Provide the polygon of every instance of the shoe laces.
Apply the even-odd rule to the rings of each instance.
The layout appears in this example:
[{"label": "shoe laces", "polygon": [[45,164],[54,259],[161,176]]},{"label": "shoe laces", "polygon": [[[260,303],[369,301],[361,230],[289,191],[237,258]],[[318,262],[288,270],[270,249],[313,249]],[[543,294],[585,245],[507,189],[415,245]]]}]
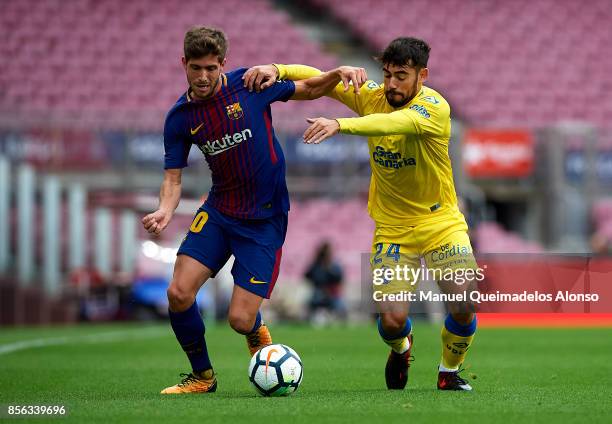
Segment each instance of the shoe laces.
[{"label": "shoe laces", "polygon": [[[395,361],[399,361],[399,362],[403,363],[404,359],[406,353],[401,354],[397,354],[395,353],[394,355]],[[407,366],[408,367],[410,367],[412,362],[414,362],[415,358],[414,355],[411,355],[406,358]]]},{"label": "shoe laces", "polygon": [[259,345],[259,330],[256,331],[246,336],[249,345],[254,346]]},{"label": "shoe laces", "polygon": [[452,375],[453,380],[455,380],[458,384],[463,385],[464,385],[468,384],[467,380],[466,380],[460,376],[459,377],[459,372],[460,373],[467,370],[461,366],[456,372],[451,373]]},{"label": "shoe laces", "polygon": [[181,372],[180,377],[184,377],[178,385],[179,387],[183,387],[188,385],[193,382],[196,382],[200,380],[193,373],[185,374],[187,373],[182,373]]}]

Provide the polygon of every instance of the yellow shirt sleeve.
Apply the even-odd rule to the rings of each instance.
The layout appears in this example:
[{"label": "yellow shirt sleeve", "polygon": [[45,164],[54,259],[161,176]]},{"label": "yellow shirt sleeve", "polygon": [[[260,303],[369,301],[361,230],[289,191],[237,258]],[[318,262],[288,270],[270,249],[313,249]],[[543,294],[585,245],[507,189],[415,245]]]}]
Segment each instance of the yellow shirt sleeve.
[{"label": "yellow shirt sleeve", "polygon": [[329,93],[328,96],[337,100],[345,105],[358,114],[362,116],[363,104],[367,95],[363,92],[365,92],[366,85],[369,81],[360,88],[360,94],[356,94],[351,86],[348,91],[344,92],[344,86],[342,82],[337,85],[332,92]]},{"label": "yellow shirt sleeve", "polygon": [[[367,81],[361,88],[361,94],[355,94],[352,87],[345,93],[343,83],[339,83],[327,96],[335,99],[342,103],[357,113],[361,115],[363,107],[362,106],[367,96],[366,92],[374,85],[378,86],[372,81]],[[279,74],[278,79],[288,79],[294,81],[305,79],[320,75],[322,73],[319,69],[305,65],[295,64],[286,65],[282,64],[273,64],[277,68]]]},{"label": "yellow shirt sleeve", "polygon": [[305,65],[295,64],[288,65],[278,64],[273,64],[278,70],[278,80],[286,79],[294,81],[306,79],[320,75],[322,73],[319,69]]},{"label": "yellow shirt sleeve", "polygon": [[436,107],[429,108],[425,105],[416,102],[415,104],[407,108],[389,113],[377,113],[355,118],[337,118],[341,133],[368,136],[379,136],[399,134],[408,134],[440,136],[444,134],[449,124],[450,111],[448,106]]}]

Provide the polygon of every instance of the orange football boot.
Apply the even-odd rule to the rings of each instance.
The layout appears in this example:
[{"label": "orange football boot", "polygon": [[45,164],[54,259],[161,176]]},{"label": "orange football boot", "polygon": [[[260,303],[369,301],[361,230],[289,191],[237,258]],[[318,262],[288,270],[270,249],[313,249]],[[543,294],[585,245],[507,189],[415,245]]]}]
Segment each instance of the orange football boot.
[{"label": "orange football boot", "polygon": [[179,375],[183,378],[180,383],[170,387],[168,387],[161,391],[161,394],[175,394],[198,393],[211,393],[216,391],[217,387],[217,379],[212,369],[204,371],[199,377],[193,373],[186,374],[182,373]]},{"label": "orange football boot", "polygon": [[247,345],[251,356],[253,356],[257,351],[265,346],[272,344],[272,338],[270,333],[266,325],[262,324],[256,331],[250,334],[246,335]]}]

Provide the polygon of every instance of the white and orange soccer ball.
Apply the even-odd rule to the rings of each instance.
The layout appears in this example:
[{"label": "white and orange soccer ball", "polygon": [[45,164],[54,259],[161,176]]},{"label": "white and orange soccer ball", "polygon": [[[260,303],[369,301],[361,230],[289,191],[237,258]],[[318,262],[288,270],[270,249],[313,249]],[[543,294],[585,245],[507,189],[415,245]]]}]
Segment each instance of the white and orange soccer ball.
[{"label": "white and orange soccer ball", "polygon": [[259,394],[266,396],[285,396],[289,395],[297,390],[301,383],[303,378],[303,369],[301,360],[297,353],[291,348],[285,345],[279,344],[273,344],[264,347],[255,353],[252,358],[248,370],[249,379]]}]

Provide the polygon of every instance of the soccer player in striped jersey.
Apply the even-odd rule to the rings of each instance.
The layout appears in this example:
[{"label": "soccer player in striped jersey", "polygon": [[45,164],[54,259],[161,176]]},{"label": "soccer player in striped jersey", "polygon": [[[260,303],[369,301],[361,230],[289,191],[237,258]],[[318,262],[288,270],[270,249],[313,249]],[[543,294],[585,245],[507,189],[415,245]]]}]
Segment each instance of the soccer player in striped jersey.
[{"label": "soccer player in striped jersey", "polygon": [[[311,124],[303,136],[306,143],[318,143],[338,133],[368,136],[372,175],[369,194],[368,210],[376,225],[371,254],[371,265],[373,272],[404,265],[420,269],[420,259],[424,259],[428,269],[444,271],[444,275],[458,275],[468,269],[474,276],[477,269],[467,231],[467,224],[458,207],[448,149],[450,138],[450,108],[446,100],[437,92],[423,84],[429,75],[427,65],[430,49],[426,42],[413,38],[398,38],[391,42],[380,57],[385,84],[380,85],[373,81],[366,81],[359,94],[344,92],[340,86],[328,94],[354,111],[361,117],[338,119],[308,119]],[[460,367],[472,342],[476,328],[476,315],[468,302],[451,304],[442,331],[442,355],[439,367],[437,387],[441,390],[472,390],[471,386],[459,375]],[[386,384],[389,389],[403,389],[407,384],[412,342],[411,322],[408,316],[408,304],[403,302],[380,302],[378,327],[381,338],[391,349],[385,369]],[[246,86],[264,90],[278,79],[299,80],[321,74],[319,70],[304,65],[263,65],[249,70],[245,76]],[[410,281],[389,280],[374,289],[391,294],[416,288]],[[437,281],[444,292],[462,292],[468,285],[453,282]],[[473,278],[467,290],[474,290]]]},{"label": "soccer player in striped jersey", "polygon": [[229,323],[234,330],[246,336],[250,354],[273,342],[269,331],[262,321],[259,311],[263,299],[270,297],[278,276],[282,247],[286,235],[289,201],[285,178],[285,160],[272,125],[270,104],[276,101],[311,100],[322,96],[343,80],[348,91],[350,82],[357,88],[366,78],[360,68],[342,67],[300,82],[285,81],[276,83],[263,92],[250,92],[244,87],[242,78],[246,68],[223,73],[228,42],[222,31],[206,27],[194,27],[185,34],[183,63],[189,87],[167,114],[164,128],[165,168],[158,210],[142,218],[143,225],[149,233],[158,234],[167,226],[180,200],[182,168],[186,167],[191,145],[196,145],[204,155],[212,173],[212,187],[205,202],[196,213],[188,232],[178,251],[172,280],[168,289],[169,311],[171,326],[191,364],[192,372],[184,375],[182,382],[161,391],[166,394],[215,392],[217,381],[207,350],[204,325],[195,298],[200,287],[223,267],[232,254],[236,258],[231,272],[235,283],[229,309]]}]

